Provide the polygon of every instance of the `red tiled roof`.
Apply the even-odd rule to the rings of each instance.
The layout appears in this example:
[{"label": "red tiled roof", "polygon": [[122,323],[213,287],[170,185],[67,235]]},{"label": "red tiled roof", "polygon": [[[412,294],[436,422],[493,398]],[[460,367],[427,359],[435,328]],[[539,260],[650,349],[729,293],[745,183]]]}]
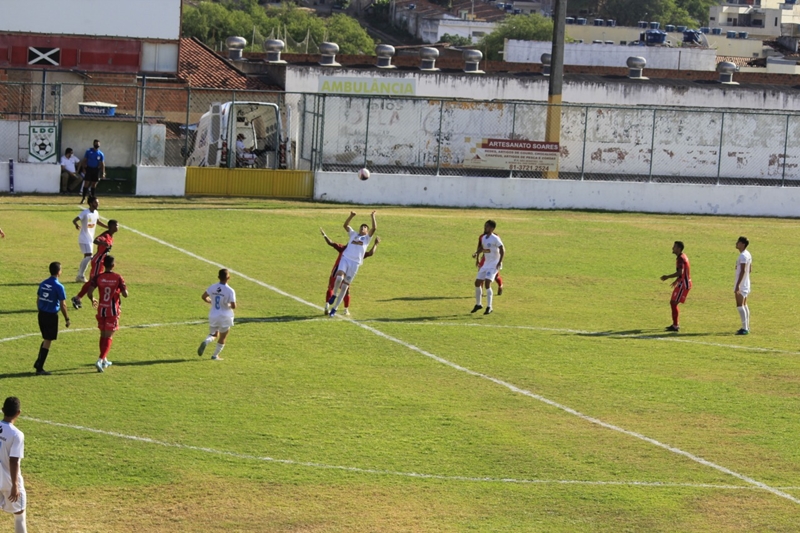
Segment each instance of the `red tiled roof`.
[{"label": "red tiled roof", "polygon": [[245,90],[279,90],[278,86],[271,86],[255,78],[249,77],[226,61],[205,45],[194,38],[182,38],[180,44],[179,68],[178,76],[186,81],[190,87],[203,88],[219,88]]}]

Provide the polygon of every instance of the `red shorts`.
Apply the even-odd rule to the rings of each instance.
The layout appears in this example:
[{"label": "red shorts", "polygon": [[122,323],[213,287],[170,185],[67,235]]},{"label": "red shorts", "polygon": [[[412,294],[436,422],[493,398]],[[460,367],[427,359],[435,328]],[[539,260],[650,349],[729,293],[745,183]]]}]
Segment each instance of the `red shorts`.
[{"label": "red shorts", "polygon": [[119,329],[119,316],[111,317],[105,317],[97,316],[98,328],[102,331],[115,331]]},{"label": "red shorts", "polygon": [[670,301],[680,303],[685,303],[687,297],[690,290],[690,288],[683,285],[684,284],[680,284],[675,286]]}]

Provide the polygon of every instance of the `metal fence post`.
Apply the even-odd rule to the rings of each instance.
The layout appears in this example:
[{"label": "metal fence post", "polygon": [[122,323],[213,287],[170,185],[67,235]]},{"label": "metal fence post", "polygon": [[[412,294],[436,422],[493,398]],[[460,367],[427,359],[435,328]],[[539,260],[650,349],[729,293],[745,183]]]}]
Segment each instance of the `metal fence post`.
[{"label": "metal fence post", "polygon": [[142,93],[141,118],[139,129],[139,143],[138,158],[137,165],[141,166],[143,148],[144,136],[144,130],[146,111],[146,76],[143,76]]},{"label": "metal fence post", "polygon": [[653,116],[651,138],[650,162],[649,175],[649,182],[652,183],[653,173],[653,164],[655,153],[655,148],[654,144],[655,140],[656,116],[657,110],[653,108]]},{"label": "metal fence post", "polygon": [[582,153],[581,176],[581,181],[585,180],[584,179],[585,173],[585,161],[587,141],[588,127],[588,113],[589,107],[585,105],[584,112],[584,123],[583,142]]},{"label": "metal fence post", "polygon": [[[516,134],[515,132],[516,128],[516,116],[517,104],[516,102],[512,104],[512,122],[511,139],[516,139]],[[509,177],[514,177],[514,170],[510,170]]]},{"label": "metal fence post", "polygon": [[327,97],[323,94],[321,98],[321,110],[319,134],[318,157],[317,170],[323,170],[323,164],[324,152],[323,148],[325,135],[325,121],[327,101]]},{"label": "metal fence post", "polygon": [[226,168],[236,168],[236,135],[237,123],[236,100],[236,90],[232,90],[232,95],[230,111],[228,115],[228,125],[226,133],[227,155]]},{"label": "metal fence post", "polygon": [[187,96],[186,110],[185,133],[183,153],[183,162],[184,167],[187,166],[189,156],[188,151],[188,143],[190,131],[189,128],[190,119],[191,99],[191,88],[187,86],[186,90]]},{"label": "metal fence post", "polygon": [[725,112],[723,111],[721,114],[720,139],[718,157],[717,185],[721,184],[720,183],[721,167],[722,151],[723,147],[724,127]]},{"label": "metal fence post", "polygon": [[364,153],[364,162],[363,167],[366,168],[367,166],[367,153],[369,138],[369,130],[371,111],[371,106],[372,98],[368,96],[367,102],[367,106],[366,125],[365,130]]},{"label": "metal fence post", "polygon": [[444,100],[440,100],[440,112],[438,132],[437,152],[436,165],[436,176],[440,175],[441,164],[442,134],[443,115],[444,107]]},{"label": "metal fence post", "polygon": [[785,180],[787,161],[788,154],[787,153],[788,148],[789,128],[789,122],[792,115],[787,115],[786,119],[785,137],[785,141],[783,155],[783,162],[782,177],[781,186],[784,187],[785,185]]}]

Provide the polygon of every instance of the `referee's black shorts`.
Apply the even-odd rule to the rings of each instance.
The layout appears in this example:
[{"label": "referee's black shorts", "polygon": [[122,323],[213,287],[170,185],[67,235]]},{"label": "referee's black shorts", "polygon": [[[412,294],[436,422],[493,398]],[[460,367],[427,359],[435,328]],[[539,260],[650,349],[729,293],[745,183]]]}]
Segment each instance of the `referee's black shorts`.
[{"label": "referee's black shorts", "polygon": [[38,316],[38,320],[39,326],[43,339],[52,341],[57,339],[59,319],[58,318],[58,313],[51,313],[43,311],[39,311]]},{"label": "referee's black shorts", "polygon": [[87,167],[85,171],[85,180],[89,182],[99,182],[99,167]]}]

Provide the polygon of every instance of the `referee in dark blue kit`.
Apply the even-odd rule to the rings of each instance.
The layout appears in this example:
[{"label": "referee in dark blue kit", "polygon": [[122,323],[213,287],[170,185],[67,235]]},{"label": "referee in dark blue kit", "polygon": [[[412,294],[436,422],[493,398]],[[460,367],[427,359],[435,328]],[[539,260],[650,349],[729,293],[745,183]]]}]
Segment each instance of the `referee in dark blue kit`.
[{"label": "referee in dark blue kit", "polygon": [[44,368],[51,342],[57,339],[58,331],[58,312],[61,311],[66,321],[66,327],[70,327],[70,320],[67,314],[66,299],[66,292],[64,287],[58,279],[61,274],[61,263],[52,261],[49,266],[50,277],[39,284],[37,302],[38,308],[38,321],[43,340],[41,344],[38,357],[34,366],[37,375],[51,375]]},{"label": "referee in dark blue kit", "polygon": [[92,197],[96,196],[95,191],[98,181],[106,178],[106,172],[103,153],[100,149],[100,141],[96,139],[93,142],[93,147],[87,150],[83,158],[80,163],[80,168],[85,169],[85,173],[81,203],[84,202],[87,196]]}]

